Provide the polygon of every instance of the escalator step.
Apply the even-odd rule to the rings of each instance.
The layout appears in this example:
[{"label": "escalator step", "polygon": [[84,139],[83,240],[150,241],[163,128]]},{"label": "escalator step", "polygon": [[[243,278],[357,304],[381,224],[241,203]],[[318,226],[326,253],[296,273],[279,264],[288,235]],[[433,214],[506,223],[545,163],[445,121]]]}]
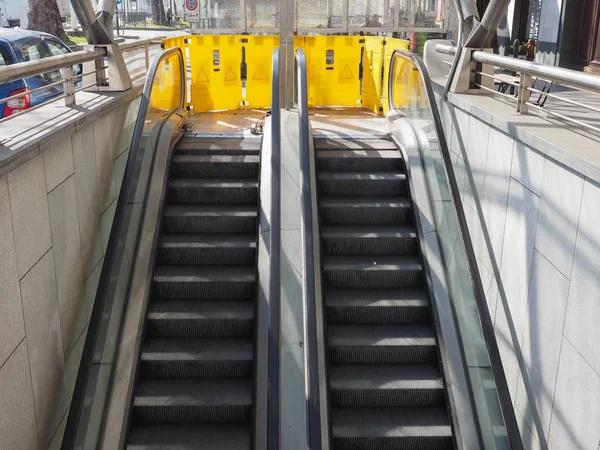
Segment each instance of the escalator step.
[{"label": "escalator step", "polygon": [[250,265],[254,263],[256,258],[256,240],[255,235],[239,235],[235,236],[219,235],[197,235],[187,234],[185,235],[163,235],[160,239],[158,246],[158,264],[165,265]]},{"label": "escalator step", "polygon": [[183,154],[176,154],[172,157],[170,169],[170,176],[175,178],[179,177],[204,178],[243,178],[258,177],[260,156],[256,155],[205,155]]},{"label": "escalator step", "polygon": [[355,199],[328,197],[323,199],[320,203],[320,207],[321,217],[323,224],[338,224],[375,225],[395,225],[406,224],[412,222],[412,205],[410,200],[406,198],[373,198]]},{"label": "escalator step", "polygon": [[133,408],[133,424],[159,424],[232,423],[248,422],[251,417],[252,391],[250,379],[210,379],[200,380],[169,379],[165,380],[140,380],[135,393]]},{"label": "escalator step", "polygon": [[141,356],[140,377],[144,379],[157,378],[231,378],[250,377],[252,373],[253,351],[253,341],[249,338],[205,338],[203,339],[151,339],[143,346]]},{"label": "escalator step", "polygon": [[196,137],[189,135],[183,137],[179,142],[175,151],[176,154],[207,154],[212,155],[219,154],[240,155],[254,154],[258,155],[260,152],[262,137],[241,136],[239,137],[229,137],[226,139],[219,137]]},{"label": "escalator step", "polygon": [[427,364],[417,365],[405,364],[399,365],[385,364],[383,365],[338,365],[330,368],[330,378],[331,400],[334,407],[375,408],[384,407],[444,406],[445,402],[444,387],[439,370],[436,366]]},{"label": "escalator step", "polygon": [[171,179],[168,183],[167,200],[168,204],[227,204],[231,205],[248,204],[256,205],[258,196],[258,181],[253,178],[242,179],[238,180],[224,179],[206,179],[184,178]]},{"label": "escalator step", "polygon": [[396,326],[380,325],[329,325],[328,330],[328,349],[331,363],[336,364],[352,363],[357,364],[408,364],[437,363],[437,355],[436,342],[430,327],[425,325],[400,325]]},{"label": "escalator step", "polygon": [[325,252],[332,255],[387,255],[414,254],[418,252],[417,234],[413,227],[405,226],[383,226],[347,225],[345,226],[323,226],[321,234],[321,238]]},{"label": "escalator step", "polygon": [[245,206],[241,205],[233,206],[211,205],[187,205],[185,206],[166,206],[164,210],[163,226],[166,233],[173,234],[196,234],[201,233],[206,234],[217,233],[222,234],[226,233],[230,234],[239,233],[243,234],[256,232],[257,216],[257,210],[255,205],[251,205]]},{"label": "escalator step", "polygon": [[325,293],[327,316],[330,323],[347,324],[420,324],[429,322],[429,302],[425,291],[421,289],[374,290],[364,289],[354,290],[332,290]]},{"label": "escalator step", "polygon": [[147,334],[151,337],[166,337],[187,338],[210,337],[243,337],[252,335],[254,323],[254,302],[245,300],[164,300],[149,303],[147,319]]},{"label": "escalator step", "polygon": [[160,266],[155,269],[154,280],[154,292],[161,298],[195,299],[199,298],[218,299],[231,299],[252,298],[255,293],[255,267],[235,266]]},{"label": "escalator step", "polygon": [[250,425],[240,424],[225,424],[199,425],[162,425],[140,426],[133,427],[130,433],[127,450],[251,450],[252,446],[251,438],[252,434]]},{"label": "escalator step", "polygon": [[321,151],[336,150],[340,151],[347,150],[366,150],[370,151],[377,150],[392,150],[397,151],[397,146],[388,134],[382,134],[377,136],[373,135],[366,137],[339,138],[335,137],[315,136],[315,147],[319,150],[317,154],[321,154]]},{"label": "escalator step", "polygon": [[332,426],[333,440],[336,450],[376,449],[381,450],[403,449],[412,450],[452,450],[454,446],[451,429],[445,407],[430,408],[376,408],[368,410],[368,414],[364,409],[332,409]]},{"label": "escalator step", "polygon": [[329,287],[336,288],[384,288],[419,287],[423,284],[422,267],[419,256],[329,256],[324,258],[323,268],[325,281]]},{"label": "escalator step", "polygon": [[403,195],[407,194],[407,182],[406,177],[403,173],[395,172],[378,172],[366,173],[336,172],[320,172],[317,176],[320,195],[324,196],[345,197],[389,197]]},{"label": "escalator step", "polygon": [[376,172],[384,172],[392,170],[396,170],[400,171],[404,170],[404,163],[401,155],[398,150],[322,150],[317,153],[317,170],[324,171]]}]

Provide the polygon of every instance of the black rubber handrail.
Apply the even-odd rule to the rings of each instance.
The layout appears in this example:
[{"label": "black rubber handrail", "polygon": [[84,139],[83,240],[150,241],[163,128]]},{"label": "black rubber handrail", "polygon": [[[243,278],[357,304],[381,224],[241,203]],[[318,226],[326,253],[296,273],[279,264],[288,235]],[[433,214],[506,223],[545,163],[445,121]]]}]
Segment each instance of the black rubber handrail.
[{"label": "black rubber handrail", "polygon": [[268,363],[267,374],[268,378],[267,401],[267,450],[277,450],[279,446],[279,428],[280,372],[279,368],[280,362],[280,321],[279,284],[280,280],[279,261],[280,235],[280,204],[279,200],[280,180],[280,133],[281,123],[279,83],[279,49],[274,49],[272,57],[272,97],[271,120],[271,208],[270,215],[271,219],[270,230],[270,266],[269,281],[270,299],[268,349]]},{"label": "black rubber handrail", "polygon": [[303,268],[303,292],[306,315],[305,324],[305,343],[307,379],[307,405],[308,447],[312,450],[321,450],[322,445],[321,436],[321,411],[320,404],[318,358],[316,291],[315,263],[313,222],[313,207],[311,189],[311,169],[307,74],[306,56],[302,49],[296,49],[294,72],[294,93],[295,101],[299,114],[299,156],[300,162],[302,209],[302,232],[304,249]]},{"label": "black rubber handrail", "polygon": [[143,91],[122,182],[118,198],[114,217],[90,320],[78,372],[61,448],[63,450],[70,450],[74,448],[84,404],[87,387],[92,367],[95,349],[102,320],[103,312],[109,292],[109,286],[114,263],[119,251],[119,241],[123,230],[127,206],[139,148],[145,124],[146,112],[149,105],[154,80],[160,63],[165,59],[176,54],[179,60],[181,89],[179,106],[173,110],[184,107],[184,95],[185,77],[183,56],[180,48],[174,47],[162,51],[155,56],[148,72]]},{"label": "black rubber handrail", "polygon": [[[388,93],[389,106],[391,111],[395,110],[393,103],[393,72],[395,58],[401,57],[411,60],[418,67],[426,92],[431,109],[434,124],[445,168],[448,176],[448,180],[458,221],[466,252],[467,263],[472,277],[477,310],[482,327],[490,362],[491,368],[496,384],[500,406],[510,445],[513,450],[522,450],[523,446],[504,371],[491,317],[479,271],[472,241],[468,230],[468,226],[450,154],[430,77],[427,69],[421,58],[402,49],[395,49],[392,55],[389,70]],[[472,389],[471,380],[467,378],[471,392],[472,398]],[[459,344],[464,354],[463,342],[459,340]]]}]

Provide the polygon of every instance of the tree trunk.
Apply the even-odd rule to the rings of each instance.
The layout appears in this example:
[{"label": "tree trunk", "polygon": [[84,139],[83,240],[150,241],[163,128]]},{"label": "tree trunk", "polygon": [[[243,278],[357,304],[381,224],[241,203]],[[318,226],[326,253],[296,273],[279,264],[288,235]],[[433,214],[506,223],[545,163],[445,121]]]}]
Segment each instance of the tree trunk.
[{"label": "tree trunk", "polygon": [[28,29],[31,30],[46,32],[56,36],[62,39],[66,39],[66,35],[63,28],[59,9],[56,0],[29,0],[28,25]]},{"label": "tree trunk", "polygon": [[162,0],[151,0],[152,17],[155,24],[167,25],[166,15],[164,5]]}]

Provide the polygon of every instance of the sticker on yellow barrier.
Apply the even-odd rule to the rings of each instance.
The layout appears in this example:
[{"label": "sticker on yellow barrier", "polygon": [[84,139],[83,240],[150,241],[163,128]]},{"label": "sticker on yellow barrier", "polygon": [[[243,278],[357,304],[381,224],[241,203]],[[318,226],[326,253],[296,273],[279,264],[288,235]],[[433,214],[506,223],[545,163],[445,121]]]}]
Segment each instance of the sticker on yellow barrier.
[{"label": "sticker on yellow barrier", "polygon": [[226,73],[225,77],[225,81],[236,81],[236,77],[234,72],[232,66],[229,66]]},{"label": "sticker on yellow barrier", "polygon": [[258,81],[267,80],[267,74],[263,67],[261,66],[260,65],[254,74],[253,73],[252,80]]},{"label": "sticker on yellow barrier", "polygon": [[210,81],[203,67],[200,67],[200,69],[196,81],[201,82],[208,82]]},{"label": "sticker on yellow barrier", "polygon": [[353,80],[354,78],[354,76],[351,71],[349,65],[346,65],[341,74],[339,78],[339,80]]}]

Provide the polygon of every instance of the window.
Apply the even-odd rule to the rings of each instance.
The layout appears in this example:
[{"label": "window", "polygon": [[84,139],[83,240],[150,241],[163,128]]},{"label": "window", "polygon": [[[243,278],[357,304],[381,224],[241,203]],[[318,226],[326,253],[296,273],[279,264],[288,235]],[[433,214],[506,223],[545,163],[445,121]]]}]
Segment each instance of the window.
[{"label": "window", "polygon": [[50,40],[45,40],[46,44],[47,44],[52,56],[57,56],[70,53],[69,49],[67,47],[60,43],[56,41]]},{"label": "window", "polygon": [[[25,61],[34,61],[48,57],[53,56],[48,46],[40,39],[34,39],[24,43],[19,46],[22,55]],[[53,71],[36,76],[39,80],[49,83],[56,82],[62,79],[59,71]]]},{"label": "window", "polygon": [[51,55],[41,39],[35,39],[20,45],[20,49],[23,57],[25,61],[33,61],[41,59]]},{"label": "window", "polygon": [[0,67],[9,65],[13,63],[13,61],[10,53],[6,47],[1,44],[0,45]]}]

